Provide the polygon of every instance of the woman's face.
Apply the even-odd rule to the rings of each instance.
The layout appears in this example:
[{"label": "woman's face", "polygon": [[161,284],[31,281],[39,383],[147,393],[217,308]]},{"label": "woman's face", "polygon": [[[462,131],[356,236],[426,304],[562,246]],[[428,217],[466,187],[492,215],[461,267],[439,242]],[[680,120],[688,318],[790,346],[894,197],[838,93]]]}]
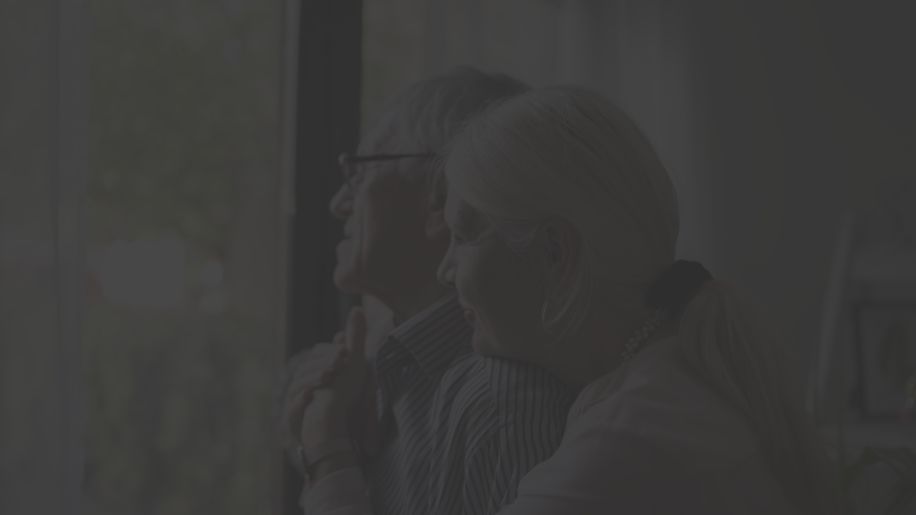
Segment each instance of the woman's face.
[{"label": "woman's face", "polygon": [[439,269],[440,280],[455,287],[467,319],[473,328],[472,345],[477,353],[531,361],[535,361],[548,341],[541,318],[545,287],[546,262],[536,240],[520,253],[510,249],[504,239],[487,219],[461,199],[450,187],[445,208],[445,219],[452,233],[452,240]]}]

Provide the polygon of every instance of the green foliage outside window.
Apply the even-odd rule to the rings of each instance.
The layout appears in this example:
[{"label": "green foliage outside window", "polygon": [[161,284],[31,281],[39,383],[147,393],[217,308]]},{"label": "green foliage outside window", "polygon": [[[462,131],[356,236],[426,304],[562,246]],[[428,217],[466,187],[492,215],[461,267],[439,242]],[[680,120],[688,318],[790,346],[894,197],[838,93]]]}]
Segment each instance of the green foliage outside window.
[{"label": "green foliage outside window", "polygon": [[[260,197],[277,193],[269,188],[278,182],[279,98],[283,2],[192,0],[90,0],[90,65],[90,165],[87,236],[90,253],[118,242],[171,237],[183,243],[191,302],[168,309],[116,305],[96,293],[85,314],[83,344],[87,413],[87,461],[84,484],[86,515],[268,514],[277,496],[275,435],[270,412],[279,346],[273,321],[235,301],[246,285],[276,272],[237,265],[239,253],[263,251],[248,235],[259,231],[243,226],[252,205],[276,206]],[[206,262],[224,263],[227,302],[217,311],[200,310],[191,282]]]}]

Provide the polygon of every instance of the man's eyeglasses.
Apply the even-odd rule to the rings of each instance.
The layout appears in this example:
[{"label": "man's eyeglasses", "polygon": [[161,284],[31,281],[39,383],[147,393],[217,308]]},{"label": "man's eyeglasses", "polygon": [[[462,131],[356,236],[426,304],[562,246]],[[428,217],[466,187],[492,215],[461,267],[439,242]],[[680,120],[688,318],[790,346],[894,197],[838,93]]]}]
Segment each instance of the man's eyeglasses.
[{"label": "man's eyeglasses", "polygon": [[346,182],[351,192],[355,192],[358,181],[355,176],[358,170],[356,165],[377,162],[381,162],[394,161],[404,159],[413,159],[434,158],[437,154],[430,152],[422,153],[407,153],[385,154],[359,155],[354,155],[347,153],[341,153],[338,157],[338,163],[341,168]]}]

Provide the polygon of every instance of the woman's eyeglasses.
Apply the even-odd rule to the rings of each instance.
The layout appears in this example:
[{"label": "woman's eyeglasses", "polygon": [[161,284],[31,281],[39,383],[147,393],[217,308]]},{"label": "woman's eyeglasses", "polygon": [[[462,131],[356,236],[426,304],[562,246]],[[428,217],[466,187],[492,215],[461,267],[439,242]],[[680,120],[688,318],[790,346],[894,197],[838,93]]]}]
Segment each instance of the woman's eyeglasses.
[{"label": "woman's eyeglasses", "polygon": [[338,163],[343,173],[347,185],[351,192],[355,192],[359,182],[356,177],[358,170],[356,165],[370,163],[392,161],[404,159],[431,158],[435,157],[436,153],[426,152],[424,153],[407,153],[385,154],[359,155],[352,155],[348,153],[341,153],[338,157]]}]

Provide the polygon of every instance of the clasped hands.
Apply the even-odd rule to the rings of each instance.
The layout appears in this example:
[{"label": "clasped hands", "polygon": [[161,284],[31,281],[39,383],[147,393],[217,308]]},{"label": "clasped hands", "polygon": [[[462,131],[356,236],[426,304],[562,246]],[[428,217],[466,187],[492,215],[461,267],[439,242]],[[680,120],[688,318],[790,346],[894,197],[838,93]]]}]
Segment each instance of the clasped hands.
[{"label": "clasped hands", "polygon": [[[369,369],[365,354],[367,331],[367,322],[362,308],[356,307],[349,314],[344,330],[336,334],[332,343],[319,343],[292,359],[289,366],[291,379],[285,393],[284,420],[289,434],[302,449],[315,449],[343,438],[359,441],[362,447],[372,447],[375,407],[373,392],[369,380]],[[313,480],[342,467],[355,465],[355,454],[348,456],[329,456],[325,463],[314,463],[316,470],[306,470]]]}]

